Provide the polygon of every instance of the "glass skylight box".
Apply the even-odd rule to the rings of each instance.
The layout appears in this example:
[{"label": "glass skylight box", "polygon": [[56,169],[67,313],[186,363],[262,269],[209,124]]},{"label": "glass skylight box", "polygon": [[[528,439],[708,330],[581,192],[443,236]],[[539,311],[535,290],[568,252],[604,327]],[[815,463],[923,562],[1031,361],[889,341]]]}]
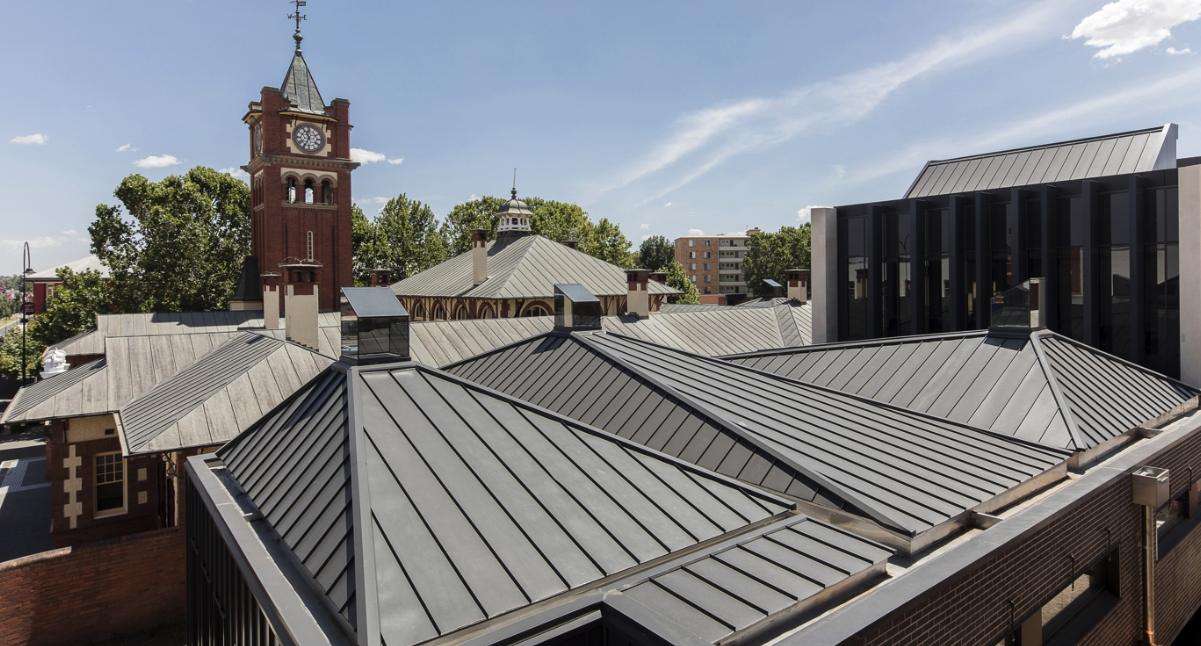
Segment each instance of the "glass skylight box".
[{"label": "glass skylight box", "polygon": [[354,365],[361,365],[409,361],[409,315],[390,289],[381,287],[343,288],[341,310],[341,360]]}]

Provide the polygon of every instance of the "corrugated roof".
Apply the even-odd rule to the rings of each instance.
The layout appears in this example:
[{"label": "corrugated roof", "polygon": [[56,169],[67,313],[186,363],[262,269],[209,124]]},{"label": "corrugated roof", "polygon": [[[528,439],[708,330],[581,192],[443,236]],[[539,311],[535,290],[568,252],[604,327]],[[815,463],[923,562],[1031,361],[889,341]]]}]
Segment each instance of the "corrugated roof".
[{"label": "corrugated roof", "polygon": [[[679,441],[673,435],[689,412],[669,401],[668,392],[747,441],[742,446],[728,440],[715,452],[718,434],[710,435],[711,444],[679,455],[708,468],[733,469],[741,477],[774,489],[787,481],[765,480],[762,467],[743,472],[759,446],[769,451],[797,473],[810,474],[815,482],[881,525],[911,536],[927,531],[1061,464],[1068,454],[844,394],[638,340],[610,334],[576,334],[572,341],[587,345],[621,370],[601,370],[592,358],[577,352],[547,353],[553,347],[527,344],[506,356],[481,357],[451,370],[531,398],[573,416],[589,417],[614,398],[632,405],[613,411],[605,427],[656,447],[690,440],[697,422],[693,421]],[[626,387],[634,392],[640,379],[655,384],[638,407],[624,395]],[[543,378],[568,385],[544,392]],[[799,496],[831,507],[812,490]]]},{"label": "corrugated roof", "polygon": [[[436,638],[552,597],[787,512],[788,503],[767,494],[436,371],[411,364],[378,369],[330,370],[218,453],[234,479],[355,630],[368,632],[366,641],[406,646]],[[360,625],[361,617],[377,617],[378,624]],[[369,604],[372,613],[359,611],[358,604]]]},{"label": "corrugated roof", "polygon": [[332,363],[333,359],[297,345],[254,333],[244,331],[170,378],[163,381],[119,411],[126,455],[137,455],[224,444],[246,429]]},{"label": "corrugated roof", "polygon": [[946,160],[928,162],[906,193],[906,198],[912,198],[990,190],[1028,185],[1143,172],[1175,167],[1176,124],[1160,127]]},{"label": "corrugated roof", "polygon": [[835,389],[1051,446],[1077,450],[1089,449],[1130,430],[1199,394],[1196,389],[1046,330],[1027,337],[991,336],[984,332],[903,337],[758,352],[726,359],[752,368]]},{"label": "corrugated roof", "polygon": [[712,644],[725,641],[735,634],[752,632],[769,620],[777,622],[813,609],[809,602],[883,577],[885,564],[892,551],[848,532],[805,517],[777,523],[685,563],[656,569],[648,576],[633,577],[617,587],[621,593],[668,621]]},{"label": "corrugated roof", "polygon": [[[488,243],[488,279],[477,287],[473,285],[472,252],[467,252],[391,285],[392,292],[401,296],[436,296],[478,298],[552,298],[554,283],[577,283],[594,295],[623,296],[629,291],[625,270],[607,262],[538,235],[526,235],[503,245],[493,241]],[[652,280],[647,286],[650,294],[675,294],[680,292]]]}]

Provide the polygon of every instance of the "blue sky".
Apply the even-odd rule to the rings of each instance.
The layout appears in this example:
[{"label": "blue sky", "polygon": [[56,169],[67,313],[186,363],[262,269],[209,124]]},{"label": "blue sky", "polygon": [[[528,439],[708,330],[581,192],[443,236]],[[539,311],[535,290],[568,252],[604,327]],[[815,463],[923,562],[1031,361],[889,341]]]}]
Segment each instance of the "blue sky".
[{"label": "blue sky", "polygon": [[[354,196],[370,215],[399,192],[429,203],[440,216],[474,195],[505,195],[515,166],[520,194],[580,203],[592,216],[616,220],[635,243],[648,234],[676,237],[695,229],[710,233],[797,224],[809,205],[836,205],[900,197],[925,161],[1178,122],[1180,157],[1201,155],[1201,0],[1093,0],[858,3],[806,2],[381,2],[308,0],[304,52],[324,98],[351,100],[352,145],[372,160],[353,173]],[[103,3],[66,0],[6,5],[6,37],[0,40],[0,169],[7,187],[0,208],[0,274],[20,270],[19,243],[30,240],[36,270],[88,255],[87,225],[124,176],[138,171],[154,181],[197,165],[233,170],[247,161],[246,133],[241,118],[261,87],[280,84],[292,53],[290,5],[282,0],[129,0]]]}]

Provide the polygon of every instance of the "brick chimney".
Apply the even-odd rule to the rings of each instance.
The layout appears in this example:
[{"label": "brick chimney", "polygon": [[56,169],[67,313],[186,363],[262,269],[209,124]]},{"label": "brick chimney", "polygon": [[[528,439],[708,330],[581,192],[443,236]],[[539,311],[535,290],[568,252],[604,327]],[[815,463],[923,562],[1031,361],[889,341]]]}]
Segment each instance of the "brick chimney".
[{"label": "brick chimney", "polygon": [[635,315],[641,318],[649,318],[649,294],[648,287],[649,271],[643,267],[627,270],[628,291],[627,296],[627,314]]},{"label": "brick chimney", "polygon": [[787,270],[787,297],[803,303],[807,302],[808,290],[809,272],[809,268],[796,268]]},{"label": "brick chimney", "polygon": [[487,239],[488,229],[472,229],[473,285],[478,286],[487,280]]},{"label": "brick chimney", "polygon": [[578,250],[578,242],[574,239],[570,239],[561,243],[568,248],[574,250]]},{"label": "brick chimney", "polygon": [[370,287],[389,287],[391,283],[391,269],[385,268],[372,269],[370,275]]},{"label": "brick chimney", "polygon": [[649,272],[649,279],[658,283],[666,285],[667,279],[667,272],[658,271],[660,272]]}]

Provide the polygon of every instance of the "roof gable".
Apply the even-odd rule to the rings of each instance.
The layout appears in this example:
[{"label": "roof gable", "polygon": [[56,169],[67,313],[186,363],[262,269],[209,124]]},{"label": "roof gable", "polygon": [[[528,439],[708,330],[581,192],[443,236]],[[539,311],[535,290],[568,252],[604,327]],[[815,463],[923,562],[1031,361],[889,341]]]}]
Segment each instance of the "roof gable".
[{"label": "roof gable", "polygon": [[986,190],[1114,175],[1121,175],[1176,167],[1176,124],[1168,124],[1162,127],[939,161],[929,161],[906,193],[906,199]]}]

